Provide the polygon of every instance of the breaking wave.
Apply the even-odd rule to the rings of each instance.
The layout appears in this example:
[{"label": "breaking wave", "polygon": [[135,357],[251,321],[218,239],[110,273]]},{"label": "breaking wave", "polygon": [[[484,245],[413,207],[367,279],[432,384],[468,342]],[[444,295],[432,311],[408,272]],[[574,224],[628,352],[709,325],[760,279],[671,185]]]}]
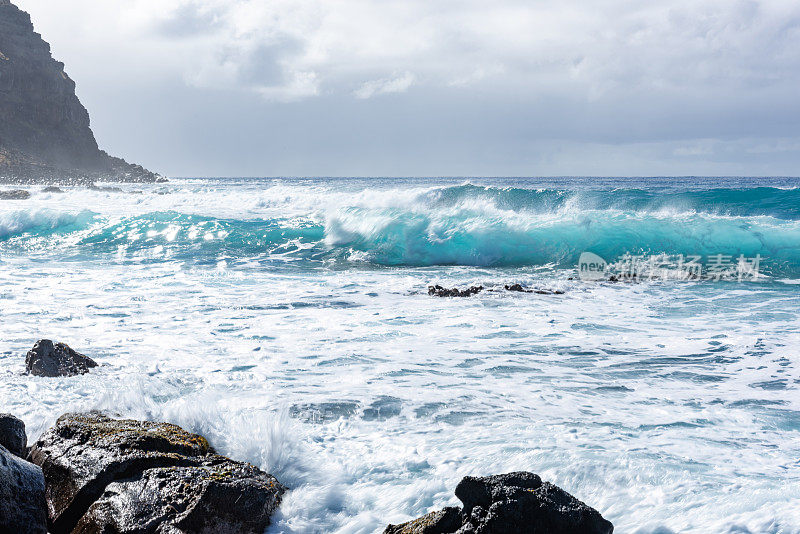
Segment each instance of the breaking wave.
[{"label": "breaking wave", "polygon": [[9,254],[71,247],[75,256],[118,254],[122,257],[177,260],[205,263],[259,259],[314,262],[327,261],[366,263],[385,266],[465,265],[470,266],[573,266],[581,252],[592,251],[610,260],[624,254],[761,255],[775,274],[792,275],[800,271],[800,190],[771,188],[724,189],[670,193],[628,189],[600,191],[568,191],[485,187],[468,184],[450,187],[438,187],[372,205],[362,200],[331,202],[329,208],[303,216],[258,218],[249,213],[240,218],[218,218],[172,210],[117,217],[85,211],[74,213],[34,210],[17,210],[0,215],[0,251]]}]

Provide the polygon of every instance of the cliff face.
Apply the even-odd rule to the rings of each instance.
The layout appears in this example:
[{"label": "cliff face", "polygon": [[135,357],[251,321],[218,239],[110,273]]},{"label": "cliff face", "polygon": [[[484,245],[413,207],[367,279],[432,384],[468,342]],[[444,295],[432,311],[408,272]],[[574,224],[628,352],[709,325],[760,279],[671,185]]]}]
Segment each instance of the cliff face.
[{"label": "cliff face", "polygon": [[142,181],[154,181],[159,177],[138,166],[131,165],[100,150],[90,127],[89,114],[75,94],[75,82],[66,74],[63,64],[52,58],[49,44],[35,31],[29,15],[19,9],[8,0],[0,0],[0,175],[7,179],[34,180],[40,179],[51,180],[60,177],[70,180],[77,178]]}]

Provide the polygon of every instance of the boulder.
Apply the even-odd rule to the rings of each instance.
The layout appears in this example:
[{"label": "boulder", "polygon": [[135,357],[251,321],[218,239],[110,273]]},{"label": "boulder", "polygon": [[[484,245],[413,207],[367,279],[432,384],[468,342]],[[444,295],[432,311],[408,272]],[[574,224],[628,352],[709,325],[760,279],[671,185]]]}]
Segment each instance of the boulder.
[{"label": "boulder", "polygon": [[75,351],[65,344],[61,343],[54,343],[50,340],[39,340],[27,354],[26,359],[26,368],[28,373],[37,376],[49,377],[72,376],[88,373],[90,368],[97,367],[97,363],[91,359]]},{"label": "boulder", "polygon": [[4,447],[0,445],[0,532],[7,533],[34,534],[47,534],[47,511],[45,499],[45,480],[41,469],[34,465],[15,456]]},{"label": "boulder", "polygon": [[463,504],[457,524],[453,525],[452,512],[447,512],[447,520],[436,519],[442,517],[432,514],[400,526],[390,526],[385,530],[385,534],[537,534],[612,534],[613,526],[596,511],[563,490],[532,473],[520,472],[480,478],[466,477],[457,486],[456,495]]},{"label": "boulder", "polygon": [[112,532],[120,534],[134,534],[159,528],[158,532],[173,530],[180,533],[262,534],[278,504],[282,489],[276,479],[250,465],[231,461],[222,457],[211,455],[197,466],[148,469],[135,477],[110,484],[79,522],[72,534],[93,534],[99,532]]},{"label": "boulder", "polygon": [[17,456],[23,458],[27,457],[27,436],[24,422],[9,414],[0,414],[0,446],[5,447],[8,451]]},{"label": "boulder", "polygon": [[50,530],[53,534],[70,533],[78,526],[80,532],[186,532],[218,532],[201,528],[202,524],[221,526],[219,532],[263,532],[285,489],[276,479],[248,464],[233,461],[216,455],[205,439],[171,424],[113,419],[96,412],[86,414],[66,414],[33,445],[29,459],[42,468],[47,484],[47,504],[50,520]]}]

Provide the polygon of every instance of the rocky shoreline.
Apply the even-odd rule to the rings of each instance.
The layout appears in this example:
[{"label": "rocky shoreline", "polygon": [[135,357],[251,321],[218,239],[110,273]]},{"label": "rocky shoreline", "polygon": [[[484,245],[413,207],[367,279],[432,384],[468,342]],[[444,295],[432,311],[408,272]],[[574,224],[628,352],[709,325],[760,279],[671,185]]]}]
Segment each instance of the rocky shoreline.
[{"label": "rocky shoreline", "polygon": [[204,438],[171,424],[110,418],[98,412],[82,414],[65,414],[21,456],[6,446],[18,446],[24,436],[24,424],[9,414],[0,416],[0,531],[35,534],[49,532],[53,534],[113,532],[117,533],[174,532],[264,533],[286,489],[274,477],[249,464],[218,455]]},{"label": "rocky shoreline", "polygon": [[122,159],[110,156],[101,151],[105,156],[107,162],[99,169],[85,169],[53,165],[13,150],[4,149],[0,146],[0,184],[7,185],[34,185],[38,184],[74,186],[93,186],[98,182],[137,183],[160,183],[169,182],[166,178],[139,165],[129,163]]},{"label": "rocky shoreline", "polygon": [[[29,447],[24,423],[12,415],[0,413],[0,532],[18,533],[85,534],[108,533],[125,534],[264,533],[288,489],[277,478],[250,464],[219,455],[204,437],[169,423],[114,418],[101,412],[65,414]],[[443,509],[404,524],[386,526],[386,534],[612,534],[613,526],[599,513],[560,488],[531,473],[523,472],[479,478],[465,477],[454,490],[463,507]],[[25,357],[27,374],[46,378],[74,376],[91,372],[98,364],[64,344],[40,339]]]}]

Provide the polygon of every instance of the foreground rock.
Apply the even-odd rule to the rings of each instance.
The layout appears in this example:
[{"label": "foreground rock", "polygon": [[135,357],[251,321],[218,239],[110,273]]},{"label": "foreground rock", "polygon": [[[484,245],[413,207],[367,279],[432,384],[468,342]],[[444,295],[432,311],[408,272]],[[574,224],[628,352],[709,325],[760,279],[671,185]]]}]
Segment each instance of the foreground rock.
[{"label": "foreground rock", "polygon": [[460,482],[456,489],[456,495],[463,504],[463,509],[450,508],[430,514],[414,521],[397,526],[390,525],[383,534],[612,534],[613,526],[596,511],[563,490],[547,482],[542,482],[540,477],[531,473],[521,472],[480,478],[467,477]]},{"label": "foreground rock", "polygon": [[135,533],[147,531],[155,525],[167,525],[177,528],[179,532],[238,533],[242,532],[263,533],[277,504],[279,495],[283,490],[275,479],[252,466],[211,455],[197,466],[160,468],[151,469],[124,481],[111,483],[79,522],[73,534],[89,534],[99,532]]},{"label": "foreground rock", "polygon": [[391,525],[385,529],[384,534],[447,534],[456,532],[463,524],[461,510],[455,507],[448,507],[442,510],[428,514],[427,515],[412,521],[398,526]]},{"label": "foreground rock", "polygon": [[50,531],[54,534],[77,532],[152,533],[236,532],[261,534],[268,525],[285,489],[275,478],[248,464],[233,461],[215,454],[204,438],[171,424],[112,419],[98,413],[65,415],[37,441],[31,450],[29,460],[42,467],[47,484],[46,496],[50,519]]},{"label": "foreground rock", "polygon": [[7,533],[34,534],[45,534],[47,530],[47,512],[45,498],[45,481],[40,468],[15,456],[4,447],[0,445],[0,532]]},{"label": "foreground rock", "polygon": [[90,369],[99,366],[96,362],[82,354],[78,353],[65,344],[61,343],[54,343],[50,340],[39,340],[26,355],[26,369],[29,374],[46,377],[73,376],[88,373]]},{"label": "foreground rock", "polygon": [[24,422],[9,414],[0,414],[0,446],[5,447],[8,451],[17,456],[23,458],[27,457],[27,436]]}]

